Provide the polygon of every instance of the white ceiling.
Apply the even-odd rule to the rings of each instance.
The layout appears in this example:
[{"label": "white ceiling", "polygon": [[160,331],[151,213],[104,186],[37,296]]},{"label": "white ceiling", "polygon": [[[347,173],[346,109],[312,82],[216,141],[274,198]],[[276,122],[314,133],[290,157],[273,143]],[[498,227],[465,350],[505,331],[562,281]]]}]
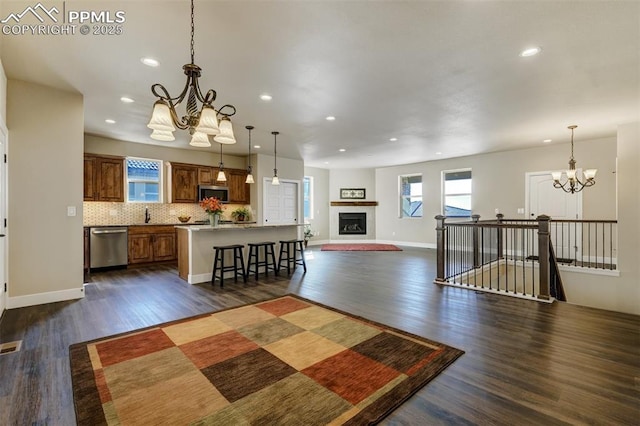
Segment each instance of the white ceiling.
[{"label": "white ceiling", "polygon": [[[379,167],[497,151],[539,146],[544,138],[565,144],[571,135],[566,126],[577,123],[576,141],[615,135],[617,124],[640,120],[640,2],[507,1],[215,1],[195,0],[195,61],[203,70],[200,88],[218,91],[217,107],[229,102],[239,110],[233,120],[238,144],[225,149],[225,153],[245,155],[248,149],[246,125],[254,125],[253,142],[262,146],[259,152],[273,153],[272,130],[278,130],[278,156],[304,159],[306,165],[327,168]],[[7,76],[84,94],[86,132],[118,139],[190,149],[185,131],[173,142],[153,142],[146,127],[154,99],[149,87],[161,82],[175,97],[186,82],[181,66],[189,62],[190,1],[93,1],[65,1],[65,10],[124,11],[123,35],[2,35],[0,49]],[[14,2],[0,2],[0,20],[37,4],[37,0]],[[519,58],[520,50],[532,46],[543,47],[539,56]],[[141,64],[140,57],[159,59],[161,66],[154,69]],[[42,1],[44,6],[63,8],[63,1]],[[274,99],[268,103],[259,99],[261,93],[270,93]],[[137,102],[123,105],[120,96],[130,96]],[[22,23],[39,23],[31,16],[24,16]],[[105,124],[106,117],[118,121],[113,125]],[[337,118],[332,123],[324,119],[331,114]]]}]

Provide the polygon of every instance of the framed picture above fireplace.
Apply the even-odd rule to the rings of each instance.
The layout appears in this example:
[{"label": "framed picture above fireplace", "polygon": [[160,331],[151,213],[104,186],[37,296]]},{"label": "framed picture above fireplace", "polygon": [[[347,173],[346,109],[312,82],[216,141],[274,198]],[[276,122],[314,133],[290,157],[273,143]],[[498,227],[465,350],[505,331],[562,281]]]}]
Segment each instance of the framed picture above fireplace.
[{"label": "framed picture above fireplace", "polygon": [[340,191],[340,199],[366,199],[366,189],[364,188],[341,188]]}]

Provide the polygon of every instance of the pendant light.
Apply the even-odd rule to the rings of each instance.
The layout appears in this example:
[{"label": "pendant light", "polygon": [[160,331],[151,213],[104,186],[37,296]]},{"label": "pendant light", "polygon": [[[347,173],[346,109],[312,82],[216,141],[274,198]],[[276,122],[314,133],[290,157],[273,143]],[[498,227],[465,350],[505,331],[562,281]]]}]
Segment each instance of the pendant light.
[{"label": "pendant light", "polygon": [[251,157],[251,132],[254,128],[254,126],[248,125],[245,127],[249,132],[249,153],[248,160],[247,175],[245,183],[250,184],[252,184],[256,182],[254,182],[254,178],[252,174]]},{"label": "pendant light", "polygon": [[277,135],[280,133],[277,131],[273,131],[272,133],[274,136],[274,175],[272,179],[272,185],[280,185],[280,182],[278,177],[277,168]]},{"label": "pendant light", "polygon": [[224,170],[224,167],[222,157],[222,150],[223,144],[220,144],[220,157],[219,170],[218,172],[216,181],[219,182],[226,182],[227,180]]},{"label": "pendant light", "polygon": [[[562,171],[556,171],[552,172],[553,186],[558,189],[562,189],[563,191],[571,194],[582,191],[585,187],[589,187],[595,185],[595,176],[597,172],[597,169],[589,169],[584,171],[583,176],[584,181],[581,181],[577,173],[576,167],[576,162],[574,158],[574,144],[573,139],[574,133],[574,129],[578,127],[577,125],[572,125],[567,128],[571,130],[571,154],[569,162],[569,169]],[[563,171],[567,178],[565,182],[561,183]]]}]

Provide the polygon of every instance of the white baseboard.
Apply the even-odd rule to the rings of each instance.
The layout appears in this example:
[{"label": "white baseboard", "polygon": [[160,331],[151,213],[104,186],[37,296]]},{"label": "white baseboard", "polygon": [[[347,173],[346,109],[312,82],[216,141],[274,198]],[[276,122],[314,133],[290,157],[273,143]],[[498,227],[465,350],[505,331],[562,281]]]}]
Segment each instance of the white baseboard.
[{"label": "white baseboard", "polygon": [[7,298],[7,309],[11,309],[37,305],[84,298],[84,287],[58,291],[34,294],[22,296],[10,297]]},{"label": "white baseboard", "polygon": [[332,244],[371,244],[375,243],[382,244],[390,244],[409,247],[423,248],[436,249],[437,245],[434,243],[408,242],[404,241],[384,240],[328,240],[309,242],[309,245],[319,245],[331,243]]},{"label": "white baseboard", "polygon": [[401,246],[414,247],[419,248],[423,248],[436,249],[437,245],[434,243],[409,242],[404,241],[382,240],[377,240],[374,242],[382,244],[391,244]]},{"label": "white baseboard", "polygon": [[196,284],[206,282],[210,282],[211,280],[212,272],[208,272],[210,273],[198,274],[189,274],[187,278],[187,282],[190,284]]},{"label": "white baseboard", "polygon": [[308,242],[308,246],[315,246],[329,243],[331,241],[329,240],[309,240]]}]

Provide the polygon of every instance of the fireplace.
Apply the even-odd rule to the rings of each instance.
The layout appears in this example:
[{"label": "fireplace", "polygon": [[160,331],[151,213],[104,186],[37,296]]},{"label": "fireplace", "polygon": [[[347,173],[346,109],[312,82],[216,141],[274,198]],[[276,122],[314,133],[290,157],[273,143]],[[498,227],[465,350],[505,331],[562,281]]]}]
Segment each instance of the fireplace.
[{"label": "fireplace", "polygon": [[367,216],[366,212],[359,212],[357,213],[339,213],[339,218],[338,225],[339,235],[366,235],[367,221]]}]

